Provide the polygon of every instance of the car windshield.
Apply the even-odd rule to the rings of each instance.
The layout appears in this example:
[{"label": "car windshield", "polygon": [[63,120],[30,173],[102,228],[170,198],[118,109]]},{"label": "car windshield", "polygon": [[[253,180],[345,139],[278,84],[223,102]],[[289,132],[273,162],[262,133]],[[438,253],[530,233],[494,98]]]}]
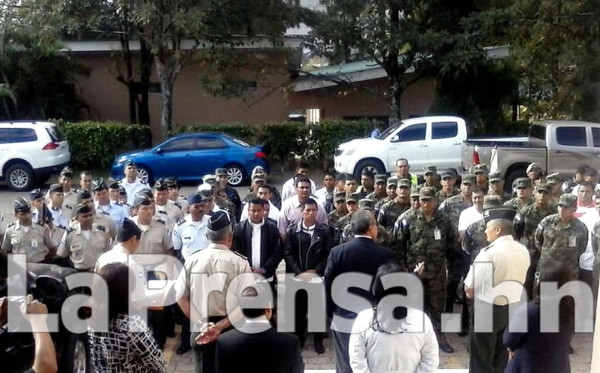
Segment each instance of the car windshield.
[{"label": "car windshield", "polygon": [[397,124],[389,127],[384,131],[376,138],[380,139],[384,139],[389,136],[392,132],[396,131],[403,123],[401,122]]}]

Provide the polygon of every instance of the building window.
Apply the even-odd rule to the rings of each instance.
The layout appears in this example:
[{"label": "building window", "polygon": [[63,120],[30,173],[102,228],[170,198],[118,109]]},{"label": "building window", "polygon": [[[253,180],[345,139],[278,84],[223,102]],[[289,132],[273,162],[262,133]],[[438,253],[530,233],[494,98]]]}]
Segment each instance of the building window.
[{"label": "building window", "polygon": [[321,113],[321,109],[316,108],[306,109],[306,124],[316,124],[320,122]]}]

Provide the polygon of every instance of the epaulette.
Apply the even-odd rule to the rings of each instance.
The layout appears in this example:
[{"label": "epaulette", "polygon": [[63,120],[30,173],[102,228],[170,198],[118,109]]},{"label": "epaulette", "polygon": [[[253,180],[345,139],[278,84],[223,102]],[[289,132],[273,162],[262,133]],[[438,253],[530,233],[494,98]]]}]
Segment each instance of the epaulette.
[{"label": "epaulette", "polygon": [[103,214],[109,216],[111,215],[106,211],[100,211],[102,215]]},{"label": "epaulette", "polygon": [[97,225],[96,228],[101,231],[104,232],[106,232],[106,227],[105,227],[101,225]]},{"label": "epaulette", "polygon": [[61,225],[58,225],[55,227],[61,229],[66,230],[67,228]]},{"label": "epaulette", "polygon": [[69,227],[66,229],[66,233],[68,234],[76,230],[74,229],[76,228],[70,227]]},{"label": "epaulette", "polygon": [[491,244],[481,249],[481,251],[488,251],[486,250],[490,248],[494,245]]},{"label": "epaulette", "polygon": [[65,205],[64,207],[70,210],[73,210],[73,207],[69,205]]},{"label": "epaulette", "polygon": [[163,214],[167,214],[167,211],[161,210],[159,211],[158,212],[158,213]]},{"label": "epaulette", "polygon": [[9,224],[8,223],[7,228],[17,225],[16,224],[16,222],[13,222]]},{"label": "epaulette", "polygon": [[231,250],[231,252],[238,256],[244,260],[247,261],[247,257],[236,251]]},{"label": "epaulette", "polygon": [[173,202],[174,205],[180,209],[182,209],[182,206],[177,202]]},{"label": "epaulette", "polygon": [[182,219],[176,223],[178,226],[183,224],[187,221],[184,219]]},{"label": "epaulette", "polygon": [[166,222],[164,220],[157,218],[156,217],[155,221],[164,225],[166,225]]}]

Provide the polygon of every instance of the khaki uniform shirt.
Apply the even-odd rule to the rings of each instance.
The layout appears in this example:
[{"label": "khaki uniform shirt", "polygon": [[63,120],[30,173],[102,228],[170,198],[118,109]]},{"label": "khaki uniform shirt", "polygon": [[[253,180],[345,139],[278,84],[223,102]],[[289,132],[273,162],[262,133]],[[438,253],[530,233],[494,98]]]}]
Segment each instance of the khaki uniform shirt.
[{"label": "khaki uniform shirt", "polygon": [[105,227],[93,224],[88,237],[86,237],[86,233],[82,231],[79,222],[74,227],[67,230],[64,234],[57,252],[57,256],[64,257],[69,256],[74,267],[79,270],[93,270],[99,257],[110,248],[110,236]]},{"label": "khaki uniform shirt", "polygon": [[46,226],[38,224],[33,224],[29,226],[23,226],[17,221],[8,226],[4,235],[2,246],[2,252],[7,253],[12,253],[27,254],[27,261],[31,263],[37,263],[43,261],[48,251],[48,245],[54,247],[45,232]]},{"label": "khaki uniform shirt", "polygon": [[140,240],[137,253],[142,254],[168,254],[173,247],[172,239],[164,222],[160,222],[152,219],[149,226],[142,226],[138,221],[138,216],[134,216],[131,220],[135,222],[139,226],[142,231],[141,239]]},{"label": "khaki uniform shirt", "polygon": [[[226,297],[230,284],[238,275],[246,273],[251,274],[251,269],[247,261],[223,245],[211,243],[208,247],[191,255],[185,262],[185,269],[179,277],[175,286],[178,298],[186,295],[190,297],[191,309],[191,319],[196,322],[199,315],[204,319],[214,316],[227,316]],[[241,276],[237,283],[237,288],[232,290],[236,300],[242,293],[245,288],[254,284],[253,276]],[[202,280],[200,274],[209,276],[223,272],[224,284],[217,282],[215,287],[216,275],[212,281]],[[223,290],[223,292],[211,291],[211,286]]]},{"label": "khaki uniform shirt", "polygon": [[155,218],[162,220],[165,222],[169,232],[172,232],[174,227],[176,223],[183,219],[183,214],[181,208],[177,207],[173,201],[168,200],[166,204],[161,206],[159,205],[155,205],[156,212],[155,214]]},{"label": "khaki uniform shirt", "polygon": [[63,208],[66,210],[65,213],[67,219],[70,220],[73,215],[74,215],[74,211],[77,205],[77,192],[72,187],[68,193],[64,193]]}]

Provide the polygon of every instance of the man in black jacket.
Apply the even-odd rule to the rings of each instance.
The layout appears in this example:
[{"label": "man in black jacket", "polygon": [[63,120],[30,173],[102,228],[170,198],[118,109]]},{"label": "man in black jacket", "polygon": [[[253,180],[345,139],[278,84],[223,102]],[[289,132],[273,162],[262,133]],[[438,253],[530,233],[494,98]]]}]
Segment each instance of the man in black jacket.
[{"label": "man in black jacket", "polygon": [[[328,226],[317,222],[316,218],[318,210],[317,202],[313,198],[309,199],[301,205],[302,217],[301,221],[288,227],[286,234],[286,242],[284,252],[286,271],[293,274],[303,281],[311,281],[316,275],[323,276],[332,241],[331,233]],[[304,344],[307,322],[307,311],[308,301],[306,292],[297,292],[296,297],[296,333],[300,339],[301,345]],[[314,349],[319,355],[324,352],[322,333],[314,333]]]},{"label": "man in black jacket", "polygon": [[234,229],[234,234],[232,250],[237,252],[246,257],[253,272],[262,275],[271,283],[273,282],[276,269],[283,257],[281,239],[276,223],[268,219],[264,219],[264,205],[267,201],[255,197],[249,200],[248,205],[248,214],[249,218],[237,224]]},{"label": "man in black jacket", "polygon": [[[272,309],[269,307],[265,309],[244,309],[244,315],[248,318],[239,330],[234,329],[223,334],[217,341],[216,356],[216,371],[220,373],[238,373],[248,370],[249,365],[262,373],[304,373],[304,363],[302,359],[300,345],[298,339],[295,335],[287,333],[279,333],[270,325],[269,320],[272,316]],[[248,288],[241,294],[245,297],[258,296],[255,288]]]},{"label": "man in black jacket", "polygon": [[[332,285],[336,277],[345,273],[356,272],[370,275],[374,278],[380,266],[394,261],[395,257],[393,252],[375,242],[378,232],[378,225],[371,211],[359,210],[352,217],[352,228],[355,235],[355,239],[337,246],[332,249],[328,258],[324,276],[328,305],[327,310],[329,318],[334,315],[349,320],[356,319],[356,313],[349,311],[334,304],[331,293]],[[335,360],[336,372],[351,373],[352,371],[349,362],[348,346],[350,333],[336,330],[336,325],[333,321],[331,328],[335,353]],[[354,287],[349,289],[350,292],[370,301],[372,297],[369,291]]]}]

